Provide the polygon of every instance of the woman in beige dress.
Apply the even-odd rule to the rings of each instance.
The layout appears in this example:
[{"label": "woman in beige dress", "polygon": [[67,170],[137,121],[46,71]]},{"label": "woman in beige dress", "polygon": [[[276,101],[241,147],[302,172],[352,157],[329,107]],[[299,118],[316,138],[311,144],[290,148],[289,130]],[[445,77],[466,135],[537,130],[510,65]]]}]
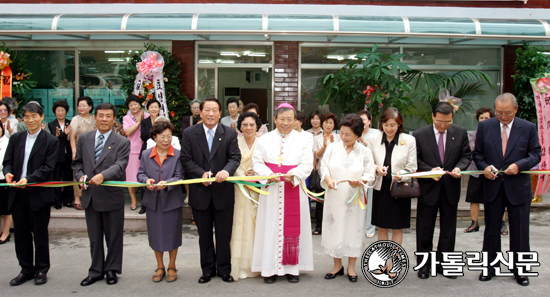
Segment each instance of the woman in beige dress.
[{"label": "woman in beige dress", "polygon": [[[257,204],[245,197],[237,185],[235,185],[235,199],[232,235],[230,244],[231,252],[231,265],[232,269],[231,274],[236,280],[256,276],[259,274],[251,271],[251,266],[255,229],[257,208]],[[237,176],[250,176],[254,175],[252,171],[252,156],[256,147],[257,139],[256,133],[261,126],[261,121],[255,112],[245,112],[239,116],[237,123],[237,128],[241,131],[243,135],[238,137],[238,143],[241,154],[241,162],[234,175]],[[258,201],[258,194],[245,188],[250,197]]]},{"label": "woman in beige dress", "polygon": [[[72,118],[70,126],[71,126],[70,142],[72,153],[72,159],[75,159],[77,143],[79,138],[81,134],[94,130],[95,130],[96,126],[95,120],[92,114],[93,108],[93,102],[90,97],[85,96],[79,98],[77,103],[77,107],[80,114]],[[81,201],[82,191],[79,186],[73,186],[75,200],[74,203],[74,207],[79,210],[83,210],[81,205]]]}]

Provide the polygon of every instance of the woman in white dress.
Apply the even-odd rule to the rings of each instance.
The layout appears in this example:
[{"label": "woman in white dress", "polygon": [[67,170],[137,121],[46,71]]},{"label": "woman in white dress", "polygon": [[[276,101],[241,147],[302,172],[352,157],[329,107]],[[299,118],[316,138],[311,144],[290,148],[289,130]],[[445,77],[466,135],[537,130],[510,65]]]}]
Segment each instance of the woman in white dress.
[{"label": "woman in white dress", "polygon": [[[322,133],[318,135],[313,138],[314,165],[314,169],[320,170],[320,163],[324,153],[328,145],[332,143],[341,141],[339,134],[334,133],[335,128],[338,126],[338,119],[335,114],[331,113],[324,113],[321,118]],[[316,224],[316,228],[312,235],[320,235],[322,232],[323,210],[323,202],[316,202],[315,216]],[[320,174],[321,181],[323,179]]]},{"label": "woman in white dress", "polygon": [[[231,275],[237,280],[259,275],[259,273],[251,271],[255,228],[256,222],[257,204],[244,196],[239,187],[235,184],[235,199],[232,235],[230,244],[231,254]],[[257,139],[256,133],[261,125],[261,121],[255,112],[244,112],[239,116],[237,124],[238,130],[242,132],[242,136],[238,136],[238,143],[241,154],[241,160],[240,165],[235,172],[234,176],[253,176],[252,165],[252,157],[256,147]],[[259,194],[245,188],[251,198],[259,201]]]},{"label": "woman in white dress", "polygon": [[[342,120],[340,134],[342,142],[331,143],[327,148],[322,159],[320,174],[322,181],[321,185],[326,189],[322,231],[322,246],[325,252],[333,257],[334,263],[333,270],[325,275],[325,279],[333,279],[338,275],[344,275],[342,257],[348,257],[348,277],[351,282],[357,282],[357,274],[355,270],[356,259],[364,252],[364,238],[366,215],[366,210],[357,203],[347,203],[356,193],[360,185],[359,181],[366,184],[375,180],[375,171],[373,157],[370,149],[357,142],[362,135],[364,127],[362,120],[357,114],[348,114]],[[360,192],[357,199],[362,199],[364,192]],[[345,180],[350,180],[337,185],[336,182]],[[367,191],[364,187],[361,191]]]}]

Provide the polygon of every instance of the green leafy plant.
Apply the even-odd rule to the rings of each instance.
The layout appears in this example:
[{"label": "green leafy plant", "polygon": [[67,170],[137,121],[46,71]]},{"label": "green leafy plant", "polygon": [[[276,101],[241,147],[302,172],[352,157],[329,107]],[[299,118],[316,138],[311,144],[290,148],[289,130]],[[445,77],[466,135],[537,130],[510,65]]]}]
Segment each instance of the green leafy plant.
[{"label": "green leafy plant", "polygon": [[[174,135],[180,135],[182,118],[190,113],[188,97],[181,93],[181,85],[179,76],[180,72],[180,63],[166,48],[150,43],[145,43],[143,49],[133,56],[126,71],[123,76],[123,83],[122,88],[127,94],[131,94],[134,89],[135,80],[138,73],[136,64],[141,61],[141,54],[148,51],[155,51],[162,55],[164,62],[163,75],[165,79],[165,92],[167,105],[170,112],[170,116],[171,122],[175,125],[176,129]],[[127,112],[127,106],[117,106],[117,118],[121,119]],[[148,100],[153,97],[146,94],[144,100]]]},{"label": "green leafy plant", "polygon": [[379,115],[381,110],[390,107],[396,107],[402,109],[411,102],[404,96],[404,92],[410,89],[409,85],[399,77],[411,70],[406,64],[400,61],[404,54],[394,54],[388,55],[378,52],[376,43],[371,49],[365,49],[336,72],[326,75],[322,82],[322,89],[317,95],[323,105],[332,99],[341,109],[345,113],[351,113],[366,108],[376,117]]},{"label": "green leafy plant", "polygon": [[542,49],[530,44],[525,44],[524,46],[517,49],[516,51],[515,74],[511,75],[514,80],[514,93],[518,101],[520,107],[517,114],[518,117],[528,120],[534,123],[537,121],[536,110],[533,91],[531,86],[530,79],[534,78],[543,77],[546,73],[550,73],[550,57],[542,53]]},{"label": "green leafy plant", "polygon": [[431,73],[413,70],[407,73],[403,76],[403,81],[411,87],[406,95],[414,104],[407,105],[403,111],[405,115],[417,116],[421,120],[428,124],[432,124],[432,107],[440,100],[439,94],[442,89],[448,90],[451,95],[462,99],[462,104],[457,111],[463,113],[467,111],[471,112],[476,103],[486,94],[485,86],[488,85],[494,89],[494,84],[489,76],[483,72],[476,70],[463,70],[452,74],[436,73]]}]

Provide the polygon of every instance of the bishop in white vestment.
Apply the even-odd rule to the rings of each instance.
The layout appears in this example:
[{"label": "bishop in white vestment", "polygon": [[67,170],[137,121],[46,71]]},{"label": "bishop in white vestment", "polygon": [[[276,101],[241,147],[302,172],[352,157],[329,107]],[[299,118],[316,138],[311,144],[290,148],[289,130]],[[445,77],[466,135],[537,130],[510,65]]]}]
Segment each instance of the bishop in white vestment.
[{"label": "bishop in white vestment", "polygon": [[[296,276],[292,282],[297,282],[300,270],[313,271],[313,256],[310,213],[308,198],[300,188],[300,183],[310,175],[313,168],[312,139],[292,129],[294,110],[286,107],[284,112],[276,112],[275,122],[278,128],[258,139],[257,147],[252,159],[252,167],[255,175],[266,176],[278,173],[295,175],[290,183],[284,181],[283,177],[274,185],[265,188],[271,195],[260,195],[257,216],[253,257],[252,262],[252,271],[261,273],[262,277],[270,278],[278,275]],[[297,198],[293,201],[289,196],[291,192]]]}]

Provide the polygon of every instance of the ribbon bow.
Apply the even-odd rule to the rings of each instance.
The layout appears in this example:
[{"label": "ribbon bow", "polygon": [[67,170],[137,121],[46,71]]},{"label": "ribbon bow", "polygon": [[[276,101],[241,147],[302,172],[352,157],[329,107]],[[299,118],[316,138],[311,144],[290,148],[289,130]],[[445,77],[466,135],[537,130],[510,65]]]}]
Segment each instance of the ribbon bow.
[{"label": "ribbon bow", "polygon": [[162,71],[162,69],[164,65],[164,61],[162,56],[155,52],[148,51],[148,52],[143,53],[141,57],[143,62],[139,62],[136,64],[138,72],[139,72],[145,75],[150,75],[154,73],[155,72]]},{"label": "ribbon bow", "polygon": [[546,76],[548,77],[543,77],[539,79],[536,81],[536,85],[540,93],[544,93],[548,92],[549,89],[550,91],[550,76]]},{"label": "ribbon bow", "polygon": [[6,52],[0,51],[0,70],[1,70],[8,66],[12,61],[9,59],[10,55],[10,54]]},{"label": "ribbon bow", "polygon": [[439,101],[442,102],[447,102],[451,104],[455,111],[455,112],[459,110],[459,107],[462,103],[462,99],[455,97],[450,95],[450,93],[447,89],[443,88],[442,88],[439,93]]}]

